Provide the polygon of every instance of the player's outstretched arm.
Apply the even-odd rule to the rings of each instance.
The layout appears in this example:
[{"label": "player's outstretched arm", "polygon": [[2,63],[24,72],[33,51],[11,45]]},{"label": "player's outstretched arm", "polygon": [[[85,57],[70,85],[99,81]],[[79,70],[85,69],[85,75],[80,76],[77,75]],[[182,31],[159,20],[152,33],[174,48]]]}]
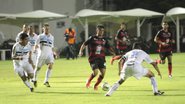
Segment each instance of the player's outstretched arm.
[{"label": "player's outstretched arm", "polygon": [[79,56],[80,58],[83,54],[83,50],[85,49],[85,44],[83,43],[79,51],[78,57]]},{"label": "player's outstretched arm", "polygon": [[153,62],[151,63],[155,69],[158,73],[158,74],[162,80],[162,76],[160,71],[156,63],[157,62]]}]

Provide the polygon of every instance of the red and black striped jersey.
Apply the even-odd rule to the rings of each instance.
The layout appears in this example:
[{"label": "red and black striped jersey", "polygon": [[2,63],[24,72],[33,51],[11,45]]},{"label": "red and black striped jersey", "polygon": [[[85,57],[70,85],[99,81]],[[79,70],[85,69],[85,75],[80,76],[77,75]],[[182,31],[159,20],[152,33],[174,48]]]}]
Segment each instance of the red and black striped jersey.
[{"label": "red and black striped jersey", "polygon": [[109,49],[110,47],[108,40],[104,38],[101,38],[97,36],[90,36],[88,40],[84,43],[86,46],[87,44],[90,50],[89,58],[89,62],[90,62],[97,58],[101,58],[105,60],[105,48]]},{"label": "red and black striped jersey", "polygon": [[165,30],[161,30],[157,33],[157,37],[160,41],[165,43],[169,45],[165,46],[161,44],[158,44],[159,48],[158,46],[159,49],[157,50],[160,52],[167,52],[172,51],[172,42],[173,36],[172,38],[172,33],[168,31],[168,32],[163,31]]},{"label": "red and black striped jersey", "polygon": [[[118,30],[116,37],[118,39],[125,41],[127,41],[128,37],[128,32],[125,30],[119,29],[121,30]],[[124,43],[121,42],[117,40],[116,44],[117,42],[116,47],[118,49],[123,50],[127,48],[127,46],[126,42]]]}]

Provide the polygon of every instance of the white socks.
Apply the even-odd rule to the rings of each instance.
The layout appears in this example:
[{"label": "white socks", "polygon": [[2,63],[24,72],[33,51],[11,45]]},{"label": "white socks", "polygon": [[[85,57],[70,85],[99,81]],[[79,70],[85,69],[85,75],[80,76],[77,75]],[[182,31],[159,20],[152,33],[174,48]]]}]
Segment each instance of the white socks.
[{"label": "white socks", "polygon": [[121,85],[119,83],[115,83],[110,89],[107,93],[106,95],[107,95],[111,96],[113,92],[117,90],[117,88]]},{"label": "white socks", "polygon": [[158,92],[157,83],[155,77],[152,77],[150,78],[153,90],[153,93]]},{"label": "white socks", "polygon": [[29,88],[33,88],[32,87],[29,82],[28,80],[24,81],[23,81],[25,85]]},{"label": "white socks", "polygon": [[48,82],[48,80],[51,75],[51,69],[47,69],[45,77],[45,82]]},{"label": "white socks", "polygon": [[34,73],[33,81],[37,81],[37,74],[39,73],[40,69],[36,69],[35,68]]}]

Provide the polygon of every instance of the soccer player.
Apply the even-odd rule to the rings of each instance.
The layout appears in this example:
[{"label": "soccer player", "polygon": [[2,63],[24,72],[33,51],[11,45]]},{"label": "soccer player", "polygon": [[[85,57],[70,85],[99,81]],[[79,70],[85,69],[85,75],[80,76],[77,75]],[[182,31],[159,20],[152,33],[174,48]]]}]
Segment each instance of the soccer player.
[{"label": "soccer player", "polygon": [[89,88],[90,86],[90,84],[94,77],[96,77],[98,73],[98,69],[100,72],[100,74],[94,86],[94,90],[98,90],[98,86],[101,82],[103,79],[105,75],[106,70],[105,59],[105,48],[109,49],[110,52],[114,55],[115,55],[114,51],[110,46],[107,40],[105,39],[104,34],[104,26],[100,24],[98,26],[97,24],[96,31],[96,35],[94,36],[90,36],[88,40],[83,43],[81,47],[79,52],[79,56],[82,56],[84,48],[88,45],[90,49],[89,62],[93,72],[92,73],[89,77],[86,83],[86,88]]},{"label": "soccer player", "polygon": [[156,35],[154,39],[154,41],[158,44],[159,48],[158,52],[159,51],[160,60],[157,60],[157,63],[164,64],[165,64],[165,60],[167,56],[168,62],[168,72],[169,78],[172,78],[172,43],[176,42],[173,40],[172,34],[169,30],[169,28],[168,30],[169,26],[167,22],[163,22],[162,24],[162,28]]},{"label": "soccer player", "polygon": [[47,68],[45,78],[44,84],[46,87],[50,87],[50,85],[48,81],[51,74],[51,71],[53,67],[54,61],[54,55],[53,57],[54,51],[54,39],[53,35],[49,32],[49,24],[45,23],[47,24],[44,24],[43,29],[43,33],[39,35],[37,40],[35,44],[35,51],[38,47],[39,49],[39,51],[36,63],[36,69],[35,67],[33,82],[35,87],[37,87],[37,75],[41,68],[44,64],[47,64],[48,67]]},{"label": "soccer player", "polygon": [[[24,83],[30,90],[32,93],[34,89],[33,88],[30,84],[29,80],[28,79],[33,79],[33,69],[31,65],[32,64],[31,55],[31,47],[28,43],[28,35],[26,33],[22,33],[19,35],[20,37],[19,41],[15,43],[12,49],[12,56],[14,68],[15,72],[17,73]],[[27,76],[28,78],[27,80]]]},{"label": "soccer player", "polygon": [[127,44],[129,40],[128,32],[126,30],[126,25],[123,21],[120,26],[120,29],[119,29],[115,38],[116,42],[116,47],[118,54],[118,55],[122,55],[126,53],[128,51],[128,47]]},{"label": "soccer player", "polygon": [[17,34],[16,38],[16,42],[18,42],[20,39],[20,34],[25,33],[27,34],[28,30],[28,25],[26,24],[25,23],[22,27],[22,31]]},{"label": "soccer player", "polygon": [[32,26],[28,26],[28,33],[29,39],[29,43],[32,47],[32,59],[33,63],[32,66],[34,70],[35,68],[37,55],[38,53],[38,51],[34,51],[34,46],[36,41],[38,37],[37,34],[35,34]]},{"label": "soccer player", "polygon": [[137,79],[139,79],[144,76],[144,77],[148,77],[151,81],[152,86],[154,95],[162,95],[164,92],[159,91],[157,87],[157,83],[154,75],[153,72],[142,66],[142,62],[145,61],[153,66],[158,73],[158,75],[162,78],[160,71],[156,63],[156,62],[153,61],[147,53],[142,50],[139,44],[134,44],[133,48],[134,49],[128,52],[124,55],[122,57],[119,62],[119,68],[122,69],[120,75],[120,80],[113,85],[107,93],[106,96],[111,96],[114,91],[128,78],[132,76],[133,76]]}]

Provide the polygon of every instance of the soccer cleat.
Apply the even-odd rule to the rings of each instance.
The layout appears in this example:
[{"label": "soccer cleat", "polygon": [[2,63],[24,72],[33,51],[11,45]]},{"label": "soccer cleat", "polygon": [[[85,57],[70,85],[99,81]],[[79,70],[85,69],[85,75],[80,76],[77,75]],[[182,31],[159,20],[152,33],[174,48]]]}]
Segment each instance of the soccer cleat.
[{"label": "soccer cleat", "polygon": [[90,83],[87,79],[86,84],[86,88],[90,88]]},{"label": "soccer cleat", "polygon": [[94,90],[97,91],[98,90],[98,86],[94,86]]},{"label": "soccer cleat", "polygon": [[111,96],[109,94],[105,94],[106,98],[107,97]]},{"label": "soccer cleat", "polygon": [[33,92],[34,92],[34,88],[30,88],[30,91]]},{"label": "soccer cleat", "polygon": [[37,81],[32,80],[32,82],[35,88],[36,86],[37,88]]},{"label": "soccer cleat", "polygon": [[51,87],[49,83],[50,82],[46,82],[43,84],[47,87]]},{"label": "soccer cleat", "polygon": [[164,94],[164,92],[158,91],[159,92],[155,92],[154,95],[156,96],[160,96]]},{"label": "soccer cleat", "polygon": [[167,76],[170,78],[172,78],[172,75]]}]

